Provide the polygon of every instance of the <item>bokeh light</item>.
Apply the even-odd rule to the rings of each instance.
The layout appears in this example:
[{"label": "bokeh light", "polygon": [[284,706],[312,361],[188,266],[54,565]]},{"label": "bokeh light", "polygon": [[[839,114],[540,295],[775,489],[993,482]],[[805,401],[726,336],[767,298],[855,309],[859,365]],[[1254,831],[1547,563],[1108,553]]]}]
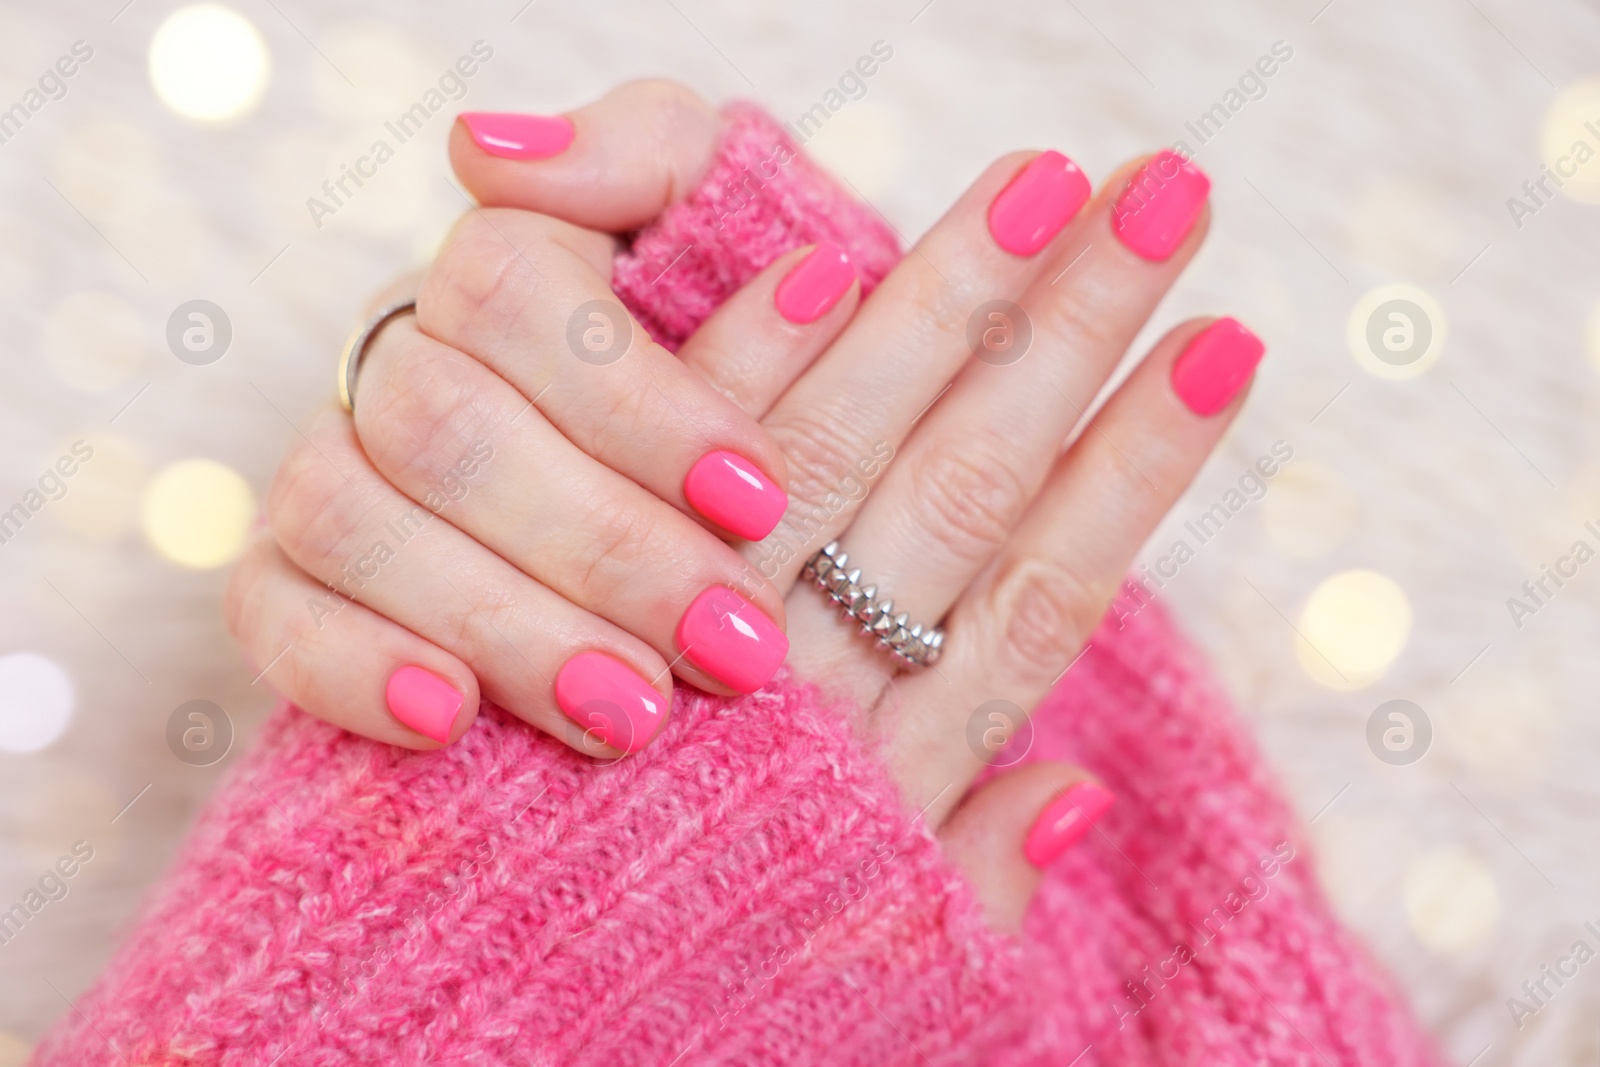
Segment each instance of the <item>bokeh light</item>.
[{"label": "bokeh light", "polygon": [[0,750],[15,752],[36,752],[56,742],[68,728],[75,705],[75,691],[69,674],[52,659],[32,652],[15,652],[0,657]]},{"label": "bokeh light", "polygon": [[[1542,162],[1561,179],[1560,193],[1582,203],[1600,203],[1600,146],[1585,125],[1600,118],[1600,79],[1576,83],[1559,94],[1551,104],[1544,118],[1542,134]],[[1588,146],[1589,156],[1587,162],[1578,163],[1572,150],[1580,142]],[[1570,175],[1561,175],[1558,168],[1564,157],[1568,157],[1563,169],[1575,172]],[[1538,206],[1523,191],[1518,194],[1530,207]],[[1556,187],[1552,179],[1547,185],[1550,189]]]},{"label": "bokeh light", "polygon": [[222,5],[206,3],[184,7],[172,13],[161,25],[151,41],[148,62],[149,76],[159,99],[177,114],[197,122],[214,123],[228,122],[250,113],[261,100],[269,78],[270,58],[265,40],[250,20]]},{"label": "bokeh light", "polygon": [[1296,654],[1302,667],[1314,681],[1331,689],[1359,689],[1379,679],[1405,648],[1411,630],[1412,612],[1404,591],[1392,579],[1371,570],[1353,570],[1336,574],[1323,581],[1313,592],[1301,614],[1296,637]]},{"label": "bokeh light", "polygon": [[111,294],[89,292],[69,295],[56,302],[46,314],[42,332],[42,342],[47,364],[58,379],[69,387],[91,392],[103,392],[127,382],[142,361],[146,340],[138,312],[127,301]]},{"label": "bokeh light", "polygon": [[231,468],[210,459],[191,459],[172,464],[159,472],[146,490],[142,510],[142,524],[146,537],[159,553],[176,564],[197,569],[221,567],[235,559],[243,547],[256,513],[256,502],[247,481]]},{"label": "bokeh light", "polygon": [[1460,953],[1473,947],[1492,930],[1500,915],[1500,897],[1492,875],[1472,852],[1459,846],[1443,846],[1420,856],[1411,865],[1404,878],[1402,892],[1406,914],[1413,933],[1423,945],[1439,953]]},{"label": "bokeh light", "polygon": [[1347,343],[1351,354],[1360,366],[1375,377],[1391,380],[1412,379],[1424,374],[1439,358],[1445,346],[1446,322],[1443,310],[1430,294],[1412,285],[1395,284],[1378,287],[1362,295],[1352,308],[1347,321]]}]

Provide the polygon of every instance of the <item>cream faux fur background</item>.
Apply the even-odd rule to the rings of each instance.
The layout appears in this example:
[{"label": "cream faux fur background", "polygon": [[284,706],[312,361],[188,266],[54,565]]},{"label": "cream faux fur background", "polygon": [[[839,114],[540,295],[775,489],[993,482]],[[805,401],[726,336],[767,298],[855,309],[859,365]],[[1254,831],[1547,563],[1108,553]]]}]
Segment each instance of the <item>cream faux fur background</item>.
[{"label": "cream faux fur background", "polygon": [[[1574,945],[1600,950],[1600,876],[1600,724],[1600,572],[1574,544],[1600,549],[1600,468],[1594,412],[1600,365],[1600,162],[1579,161],[1576,141],[1600,150],[1600,14],[1575,0],[1308,0],[1186,4],[947,0],[742,4],[724,0],[378,2],[234,0],[265,39],[272,66],[260,105],[223,126],[174,115],[151,88],[147,53],[175,0],[73,2],[0,8],[0,109],[9,108],[82,41],[74,75],[0,144],[0,324],[8,351],[0,404],[0,513],[21,502],[28,519],[0,545],[0,746],[0,783],[0,912],[22,902],[63,855],[92,853],[0,947],[0,1064],[10,1063],[92,978],[203,799],[273,703],[228,641],[218,611],[226,567],[183,568],[154,549],[142,515],[203,547],[232,540],[223,495],[177,521],[161,475],[174,462],[207,458],[239,473],[258,499],[296,424],[331,396],[337,349],[370,290],[425,258],[465,202],[448,180],[445,110],[319,229],[305,202],[480,39],[494,51],[453,109],[562,110],[632,76],[673,75],[711,97],[750,96],[787,118],[810,110],[877,41],[894,52],[858,99],[844,99],[809,146],[913,238],[993,156],[1016,147],[1059,147],[1098,179],[1127,157],[1181,140],[1215,180],[1212,238],[1145,338],[1194,313],[1232,313],[1258,330],[1270,347],[1249,406],[1200,481],[1144,553],[1171,576],[1161,592],[1217,661],[1308,822],[1330,890],[1462,1065],[1600,1063],[1600,973]],[[178,760],[166,739],[174,708],[198,698],[220,705],[237,732],[231,755],[206,768]],[[193,299],[213,301],[232,323],[231,348],[211,365],[184,364],[167,347],[168,316]],[[1432,734],[1421,760],[1396,765],[1381,736],[1406,724],[1374,712],[1397,698],[1420,707]],[[80,440],[94,453],[36,513],[27,492]],[[1410,328],[1443,340],[1422,363],[1382,348],[1384,330]],[[1245,470],[1280,441],[1294,456],[1260,491]],[[1542,170],[1548,140],[1568,177],[1560,192]],[[1188,526],[1221,502],[1213,530],[1203,542]],[[1368,326],[1351,313],[1397,296]],[[1428,731],[1411,710],[1412,755]],[[1194,554],[1162,565],[1182,539]]]}]

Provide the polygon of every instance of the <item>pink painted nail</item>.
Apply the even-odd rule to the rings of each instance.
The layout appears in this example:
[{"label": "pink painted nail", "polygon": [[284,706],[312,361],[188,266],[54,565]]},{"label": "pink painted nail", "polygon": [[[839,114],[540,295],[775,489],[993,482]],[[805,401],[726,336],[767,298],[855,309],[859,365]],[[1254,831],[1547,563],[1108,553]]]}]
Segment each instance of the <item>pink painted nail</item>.
[{"label": "pink painted nail", "polygon": [[775,303],[778,311],[788,321],[799,325],[814,322],[831,310],[848,291],[857,278],[857,273],[845,250],[835,242],[825,241],[818,245],[780,281],[775,292]]},{"label": "pink painted nail", "polygon": [[1171,379],[1173,390],[1190,410],[1201,416],[1213,415],[1225,408],[1247,382],[1264,353],[1264,343],[1235,319],[1227,317],[1216,321],[1189,342],[1172,366]]},{"label": "pink painted nail", "polygon": [[649,745],[667,718],[668,704],[658,691],[638,674],[610,655],[591,651],[576,655],[563,666],[555,679],[554,690],[557,703],[568,716],[612,747],[629,755]]},{"label": "pink painted nail", "polygon": [[518,160],[535,160],[549,158],[567,150],[574,137],[574,126],[565,116],[548,116],[512,113],[465,112],[457,116],[465,125],[476,144],[487,153],[499,157]]},{"label": "pink painted nail", "polygon": [[1025,857],[1036,867],[1044,868],[1062,854],[1072,845],[1083,838],[1114,803],[1115,795],[1096,782],[1083,781],[1074,785],[1046,806],[1034,822],[1024,846]]},{"label": "pink painted nail", "polygon": [[1078,167],[1063,154],[1050,150],[1039,155],[1022,170],[992,202],[988,215],[989,229],[996,242],[1005,250],[1019,256],[1032,256],[1042,249],[1078,212],[1090,197],[1090,182]]},{"label": "pink painted nail", "polygon": [[719,450],[705,454],[691,469],[684,482],[684,493],[689,503],[706,518],[740,537],[754,541],[761,540],[774,529],[787,509],[787,495],[751,462],[732,452]]},{"label": "pink painted nail", "polygon": [[728,687],[742,693],[753,692],[767,683],[782,665],[788,650],[788,639],[769,618],[736,592],[720,586],[713,586],[703,591],[692,603],[677,626],[676,640],[686,659]]},{"label": "pink painted nail", "polygon": [[386,703],[398,720],[413,730],[442,744],[448,743],[451,729],[464,702],[464,695],[435,674],[417,666],[407,665],[396,670],[389,678],[386,687]]},{"label": "pink painted nail", "polygon": [[1113,229],[1124,245],[1142,258],[1153,261],[1164,260],[1176,250],[1199,217],[1209,193],[1210,181],[1203,171],[1174,151],[1164,150],[1144,166],[1120,195],[1113,209]]}]

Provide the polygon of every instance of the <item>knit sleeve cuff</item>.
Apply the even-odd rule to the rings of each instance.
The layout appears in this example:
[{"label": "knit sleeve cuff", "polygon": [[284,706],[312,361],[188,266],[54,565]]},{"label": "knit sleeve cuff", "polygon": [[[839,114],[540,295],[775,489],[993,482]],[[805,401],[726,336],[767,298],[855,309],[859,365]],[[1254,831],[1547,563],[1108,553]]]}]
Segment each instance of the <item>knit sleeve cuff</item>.
[{"label": "knit sleeve cuff", "polygon": [[840,714],[806,688],[785,681],[751,697],[727,701],[680,689],[672,721],[651,749],[609,766],[582,757],[492,705],[457,745],[417,754],[354,737],[288,707],[273,716],[259,745],[208,806],[186,849],[106,974],[39,1050],[35,1064],[272,1064],[517,1063],[820,1063],[877,1065],[942,1062],[1001,1024],[1014,948],[987,929],[969,892],[874,762],[855,746]]},{"label": "knit sleeve cuff", "polygon": [[696,190],[635,236],[630,248],[618,257],[612,285],[656,340],[674,351],[712,311],[774,259],[802,245],[831,241],[845,248],[861,275],[863,294],[870,292],[899,259],[895,234],[873,210],[851,196],[801,152],[787,130],[754,104],[734,102],[723,109],[724,128],[717,155]]}]

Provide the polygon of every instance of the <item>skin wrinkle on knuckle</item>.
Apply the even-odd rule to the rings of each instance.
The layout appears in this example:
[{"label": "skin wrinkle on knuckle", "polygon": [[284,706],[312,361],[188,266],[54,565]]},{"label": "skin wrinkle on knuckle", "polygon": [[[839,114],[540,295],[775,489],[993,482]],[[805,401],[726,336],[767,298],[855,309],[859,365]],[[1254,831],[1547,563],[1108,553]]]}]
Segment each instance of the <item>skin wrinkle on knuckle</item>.
[{"label": "skin wrinkle on knuckle", "polygon": [[965,437],[945,436],[917,453],[911,461],[908,504],[913,520],[963,561],[986,562],[995,549],[1004,543],[1025,509],[1030,493],[1005,458],[1007,447],[984,432]]},{"label": "skin wrinkle on knuckle", "polygon": [[1099,623],[1114,590],[1114,584],[1098,590],[1072,570],[1054,561],[1028,557],[1011,563],[997,576],[989,598],[988,613],[998,622],[999,652],[1010,669],[1035,678],[1051,678],[1075,655]]},{"label": "skin wrinkle on knuckle", "polygon": [[825,507],[828,496],[835,493],[842,478],[855,473],[858,457],[873,455],[871,444],[858,433],[848,428],[853,422],[852,413],[844,411],[825,412],[814,408],[788,416],[783,424],[767,426],[768,431],[787,463],[789,482],[790,515]]},{"label": "skin wrinkle on knuckle", "polygon": [[454,353],[442,351],[417,338],[415,343],[396,355],[358,422],[362,444],[377,466],[406,473],[428,487],[451,472],[459,456],[475,442],[496,434],[496,414],[489,409],[489,401]]},{"label": "skin wrinkle on knuckle", "polygon": [[[454,342],[470,333],[488,331],[508,334],[530,299],[537,277],[530,250],[517,246],[519,231],[527,228],[525,220],[491,221],[477,210],[464,219],[440,253],[423,284],[419,304],[419,316],[433,334]],[[506,212],[493,212],[505,218]]]},{"label": "skin wrinkle on knuckle", "polygon": [[634,580],[640,569],[638,561],[652,557],[651,547],[658,539],[654,505],[640,507],[636,502],[606,498],[592,507],[574,527],[583,531],[582,544],[566,568],[575,580],[574,598],[582,608],[603,614],[603,608],[616,600],[622,588]]},{"label": "skin wrinkle on knuckle", "polygon": [[301,444],[293,448],[269,485],[267,511],[269,525],[285,552],[308,570],[338,569],[356,543],[364,512],[352,503],[353,488],[311,445]]}]

